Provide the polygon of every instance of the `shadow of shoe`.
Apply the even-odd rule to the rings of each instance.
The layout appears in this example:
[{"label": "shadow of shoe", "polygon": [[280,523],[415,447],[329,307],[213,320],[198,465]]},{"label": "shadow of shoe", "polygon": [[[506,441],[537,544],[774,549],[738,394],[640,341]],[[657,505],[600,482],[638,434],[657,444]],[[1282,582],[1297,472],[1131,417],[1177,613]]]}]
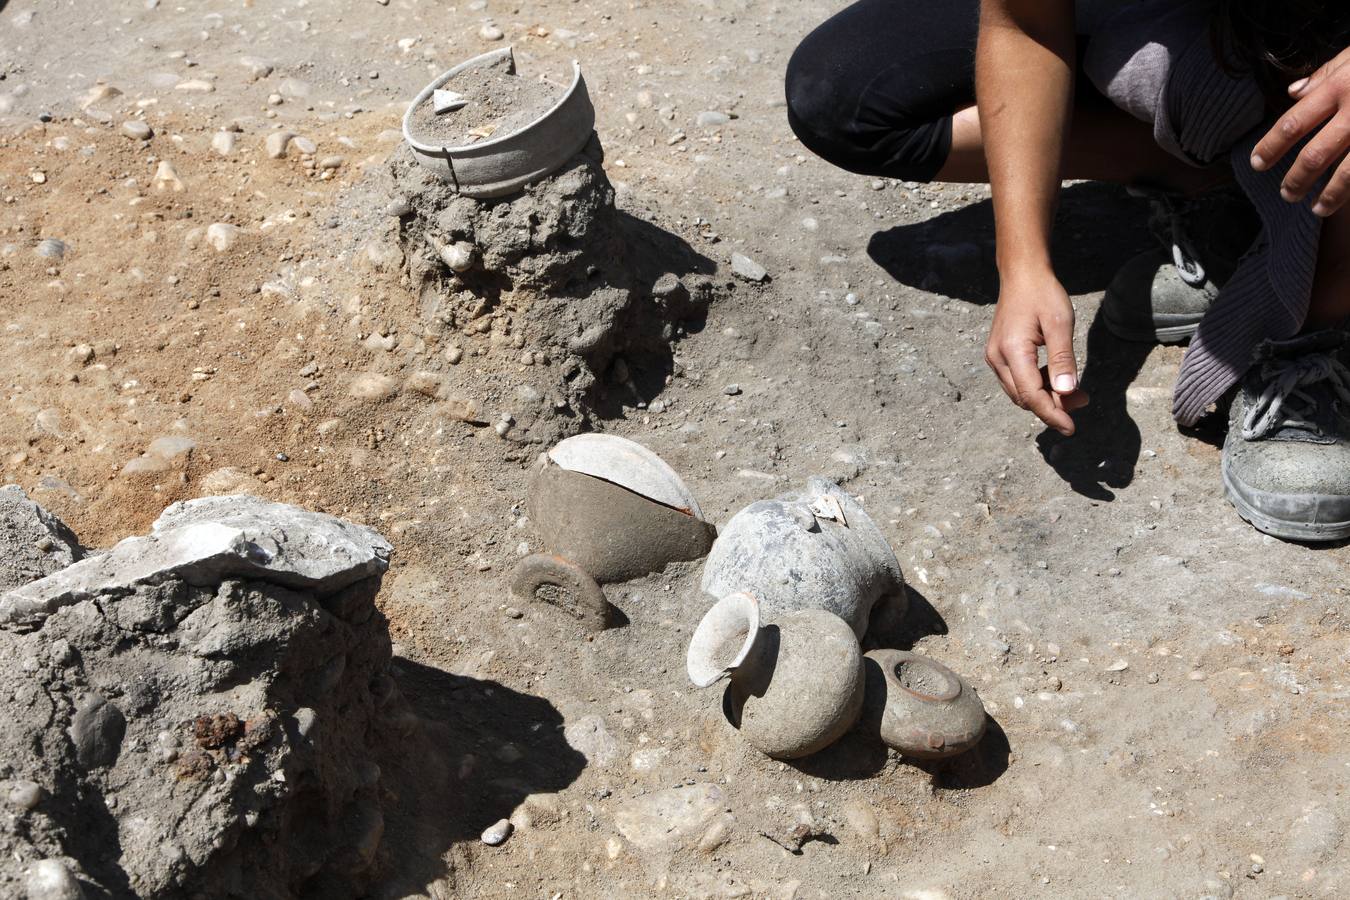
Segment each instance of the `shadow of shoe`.
[{"label": "shadow of shoe", "polygon": [[1100,309],[1088,330],[1086,346],[1086,362],[1079,381],[1089,397],[1089,405],[1074,414],[1075,434],[1067,438],[1048,428],[1037,437],[1037,444],[1045,460],[1075,492],[1094,500],[1109,502],[1116,499],[1112,489],[1123,489],[1132,482],[1141,447],[1141,432],[1127,410],[1126,391],[1138,375],[1152,348],[1152,344],[1124,341],[1110,334]]}]

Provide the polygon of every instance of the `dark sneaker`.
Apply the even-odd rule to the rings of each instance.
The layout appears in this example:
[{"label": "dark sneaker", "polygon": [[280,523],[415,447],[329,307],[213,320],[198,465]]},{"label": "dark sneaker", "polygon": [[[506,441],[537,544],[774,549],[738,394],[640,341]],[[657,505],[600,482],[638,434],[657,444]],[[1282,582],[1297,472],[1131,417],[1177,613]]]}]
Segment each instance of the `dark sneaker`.
[{"label": "dark sneaker", "polygon": [[1119,338],[1132,341],[1171,343],[1188,340],[1259,231],[1259,218],[1245,197],[1235,188],[1226,188],[1190,198],[1151,192],[1138,192],[1149,198],[1152,208],[1150,226],[1166,249],[1147,251],[1128,262],[1115,276],[1105,294],[1101,312],[1108,330]]},{"label": "dark sneaker", "polygon": [[1222,472],[1226,495],[1243,518],[1261,531],[1285,539],[1304,541],[1332,541],[1350,538],[1350,370],[1345,361],[1350,339],[1344,331],[1322,331],[1284,341],[1267,341],[1258,348],[1256,360],[1242,382],[1230,412],[1230,429],[1223,449]]}]

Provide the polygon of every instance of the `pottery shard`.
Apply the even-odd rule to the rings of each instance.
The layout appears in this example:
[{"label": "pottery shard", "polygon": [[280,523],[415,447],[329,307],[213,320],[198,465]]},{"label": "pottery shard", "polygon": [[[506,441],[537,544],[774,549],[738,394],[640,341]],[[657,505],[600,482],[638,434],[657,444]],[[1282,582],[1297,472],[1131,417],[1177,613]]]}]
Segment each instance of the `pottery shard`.
[{"label": "pottery shard", "polygon": [[616,826],[625,839],[641,849],[652,851],[671,851],[692,842],[703,833],[726,805],[724,794],[717,785],[704,783],[687,787],[662,790],[633,799],[619,808],[614,817]]},{"label": "pottery shard", "polygon": [[78,706],[71,723],[68,733],[74,745],[77,762],[86,770],[113,765],[117,760],[126,728],[125,718],[119,709],[97,694],[89,694]]}]

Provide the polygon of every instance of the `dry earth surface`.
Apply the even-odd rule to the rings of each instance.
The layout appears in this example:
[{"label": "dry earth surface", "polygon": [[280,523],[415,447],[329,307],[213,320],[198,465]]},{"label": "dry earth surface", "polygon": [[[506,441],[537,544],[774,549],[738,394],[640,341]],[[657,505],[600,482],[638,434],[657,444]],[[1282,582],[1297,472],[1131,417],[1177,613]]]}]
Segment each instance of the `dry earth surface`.
[{"label": "dry earth surface", "polygon": [[[1252,530],[1222,501],[1215,432],[1179,433],[1167,414],[1179,351],[1117,343],[1093,319],[1113,269],[1149,242],[1137,203],[1099,185],[1070,186],[1058,222],[1058,250],[1077,309],[1091,405],[1072,440],[1047,435],[1002,395],[981,360],[995,293],[987,190],[927,187],[848,176],[807,155],[785,124],[780,80],[792,47],[838,3],[357,0],[20,0],[0,5],[0,380],[5,388],[0,470],[97,547],[143,531],[172,500],[245,491],[374,525],[395,547],[379,603],[390,622],[405,694],[444,684],[416,673],[452,672],[456,688],[432,700],[463,729],[448,765],[463,787],[433,848],[449,864],[417,888],[428,897],[704,897],[1343,896],[1349,891],[1346,550],[1282,544]],[[851,739],[795,766],[761,758],[722,720],[717,691],[695,691],[684,676],[684,644],[705,607],[695,563],[608,591],[628,623],[590,638],[506,593],[507,574],[520,555],[538,550],[524,512],[530,462],[543,446],[493,424],[555,399],[559,362],[535,348],[527,296],[493,313],[490,329],[433,327],[403,273],[388,167],[405,103],[433,76],[505,35],[526,75],[582,60],[620,209],[688,246],[718,287],[705,318],[672,335],[672,347],[613,360],[592,426],[646,443],[684,475],[713,521],[824,473],[862,499],[893,545],[913,589],[906,627],[883,640],[934,655],[973,681],[997,724],[977,750],[949,764],[918,766]],[[499,848],[478,842],[482,828],[513,813],[520,828]],[[733,251],[768,268],[764,285],[732,280]],[[802,821],[818,835],[794,855],[774,844]],[[279,129],[299,135],[283,158],[270,158],[264,141]],[[66,244],[60,259],[35,252],[50,237]]]}]

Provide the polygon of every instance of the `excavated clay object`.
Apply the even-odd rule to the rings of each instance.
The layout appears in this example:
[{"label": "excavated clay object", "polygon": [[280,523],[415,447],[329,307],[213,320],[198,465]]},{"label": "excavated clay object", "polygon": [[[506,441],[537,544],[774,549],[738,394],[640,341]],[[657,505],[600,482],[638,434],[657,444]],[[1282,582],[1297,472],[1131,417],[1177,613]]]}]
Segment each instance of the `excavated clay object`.
[{"label": "excavated clay object", "polygon": [[964,679],[937,661],[912,653],[890,649],[871,651],[865,655],[866,695],[861,727],[877,735],[890,747],[906,756],[923,759],[944,758],[964,752],[977,744],[985,731],[987,719],[985,709],[976,692]]}]

